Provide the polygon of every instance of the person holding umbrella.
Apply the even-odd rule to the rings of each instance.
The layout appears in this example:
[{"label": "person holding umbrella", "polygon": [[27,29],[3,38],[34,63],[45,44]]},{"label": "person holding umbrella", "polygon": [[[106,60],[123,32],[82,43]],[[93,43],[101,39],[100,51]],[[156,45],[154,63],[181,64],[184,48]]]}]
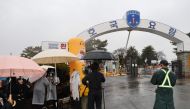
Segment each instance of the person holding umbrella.
[{"label": "person holding umbrella", "polygon": [[83,84],[88,86],[89,87],[88,102],[88,109],[95,109],[95,107],[94,107],[96,103],[96,109],[102,109],[102,85],[101,85],[104,81],[105,83],[105,78],[103,74],[99,72],[99,64],[96,62],[94,62],[91,66],[91,68],[92,72],[84,77],[82,80],[82,82]]}]

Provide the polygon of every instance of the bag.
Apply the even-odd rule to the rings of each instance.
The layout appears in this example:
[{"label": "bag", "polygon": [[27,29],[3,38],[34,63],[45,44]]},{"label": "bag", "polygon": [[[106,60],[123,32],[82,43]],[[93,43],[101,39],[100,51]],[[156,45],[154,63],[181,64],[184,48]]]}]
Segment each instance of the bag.
[{"label": "bag", "polygon": [[86,85],[85,88],[82,94],[82,98],[83,97],[87,87]]}]

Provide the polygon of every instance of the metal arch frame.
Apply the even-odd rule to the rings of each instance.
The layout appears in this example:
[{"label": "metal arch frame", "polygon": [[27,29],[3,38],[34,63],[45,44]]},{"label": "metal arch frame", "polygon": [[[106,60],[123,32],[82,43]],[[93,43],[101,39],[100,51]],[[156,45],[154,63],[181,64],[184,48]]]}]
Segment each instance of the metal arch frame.
[{"label": "metal arch frame", "polygon": [[[177,47],[177,51],[179,52],[190,51],[190,37],[184,33],[176,29],[175,28],[162,23],[151,20],[145,19],[141,19],[140,24],[134,29],[131,30],[134,31],[140,31],[152,33],[163,37],[171,41],[176,43]],[[130,31],[131,29],[127,24],[126,20],[124,19],[116,19],[118,20],[114,20],[98,24],[98,25],[93,26],[88,29],[77,35],[77,37],[83,38],[85,41],[86,42],[99,36],[109,33],[120,31]],[[174,29],[175,31],[174,35],[172,37],[169,33],[170,29]],[[154,25],[154,29],[148,27],[153,26],[149,23],[154,23],[157,25]],[[91,30],[92,28],[94,33],[90,33],[89,30]],[[115,23],[115,24],[113,23],[114,21]]]}]

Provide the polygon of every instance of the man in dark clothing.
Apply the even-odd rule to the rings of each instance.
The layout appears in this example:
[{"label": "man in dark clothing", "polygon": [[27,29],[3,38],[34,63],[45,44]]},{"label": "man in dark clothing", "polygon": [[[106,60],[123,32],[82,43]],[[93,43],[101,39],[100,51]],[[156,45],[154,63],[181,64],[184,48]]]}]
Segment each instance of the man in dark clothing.
[{"label": "man in dark clothing", "polygon": [[167,67],[168,66],[168,62],[165,60],[161,60],[160,63],[161,69],[155,72],[153,76],[152,77],[151,82],[153,85],[157,85],[158,86],[156,90],[156,98],[155,102],[154,107],[153,109],[175,109],[174,105],[173,94],[173,86],[175,86],[176,82],[176,78],[175,74],[170,71]]},{"label": "man in dark clothing", "polygon": [[15,98],[17,105],[16,103],[15,109],[20,109],[24,107],[28,109],[30,107],[29,104],[30,104],[29,99],[29,95],[30,87],[28,87],[26,82],[28,81],[22,77],[19,77],[17,80],[15,85],[12,90],[13,98],[14,100]]},{"label": "man in dark clothing", "polygon": [[94,62],[91,67],[92,72],[85,76],[82,81],[83,84],[88,86],[89,87],[88,102],[88,109],[94,109],[94,107],[95,109],[94,104],[96,104],[96,109],[102,109],[102,88],[101,83],[104,82],[105,82],[105,78],[103,74],[99,72],[99,64]]},{"label": "man in dark clothing", "polygon": [[11,104],[7,101],[6,89],[4,85],[4,83],[5,81],[0,80],[0,109],[12,109],[12,108]]}]

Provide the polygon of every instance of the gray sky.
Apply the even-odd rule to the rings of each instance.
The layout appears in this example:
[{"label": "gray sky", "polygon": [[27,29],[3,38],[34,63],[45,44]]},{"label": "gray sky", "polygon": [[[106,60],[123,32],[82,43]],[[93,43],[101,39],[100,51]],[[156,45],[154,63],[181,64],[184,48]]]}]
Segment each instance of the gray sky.
[{"label": "gray sky", "polygon": [[[10,53],[14,55],[19,55],[25,47],[32,46],[37,46],[41,45],[41,41],[67,41],[71,38],[77,35],[88,28],[97,24],[112,20],[119,19],[123,17],[126,11],[131,10],[137,10],[141,12],[141,19],[149,19],[161,22],[171,26],[180,30],[186,33],[190,32],[189,26],[190,12],[189,14],[190,6],[190,0],[0,0],[0,55],[6,55]],[[135,46],[140,52],[146,45],[152,45],[156,51],[163,51],[166,55],[169,60],[175,59],[177,57],[172,52],[173,45],[171,47],[170,41],[159,36],[152,34],[144,32],[132,32],[128,47],[129,46]],[[97,38],[103,39],[107,39],[109,44],[107,48],[110,52],[118,48],[125,46],[128,33],[124,31],[122,32],[116,32],[108,34],[99,37]]]}]

